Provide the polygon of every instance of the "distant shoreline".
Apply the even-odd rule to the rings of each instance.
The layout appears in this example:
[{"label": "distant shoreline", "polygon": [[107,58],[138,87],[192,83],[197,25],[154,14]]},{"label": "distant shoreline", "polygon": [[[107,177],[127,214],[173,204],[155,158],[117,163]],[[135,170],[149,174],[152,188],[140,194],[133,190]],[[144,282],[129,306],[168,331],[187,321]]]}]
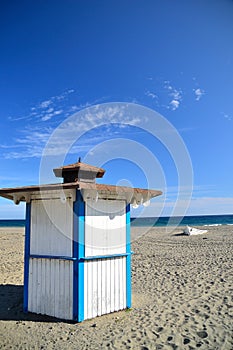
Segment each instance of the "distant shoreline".
[{"label": "distant shoreline", "polygon": [[[131,227],[165,227],[170,226],[168,227],[176,226],[174,227],[191,226],[205,226],[209,227],[214,226],[233,225],[233,214],[224,214],[219,215],[201,215],[178,217],[140,217],[136,218],[131,216]],[[0,227],[25,227],[25,219],[0,219]]]}]

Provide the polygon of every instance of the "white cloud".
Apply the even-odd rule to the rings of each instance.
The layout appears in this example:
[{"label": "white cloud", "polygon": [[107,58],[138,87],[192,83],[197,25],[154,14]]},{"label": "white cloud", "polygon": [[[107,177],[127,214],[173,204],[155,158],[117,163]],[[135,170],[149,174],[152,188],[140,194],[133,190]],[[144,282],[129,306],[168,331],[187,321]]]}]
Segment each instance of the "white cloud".
[{"label": "white cloud", "polygon": [[173,111],[177,109],[179,107],[180,103],[178,100],[173,100],[170,102],[170,106]]},{"label": "white cloud", "polygon": [[170,81],[164,81],[164,89],[168,91],[168,95],[171,100],[170,101],[167,107],[167,108],[172,110],[173,111],[174,111],[179,108],[180,104],[182,100],[182,97],[183,93],[181,89],[178,90],[171,85]]},{"label": "white cloud", "polygon": [[50,113],[54,111],[54,108],[52,107],[48,109],[47,112],[48,113]]},{"label": "white cloud", "polygon": [[75,92],[75,90],[74,89],[70,89],[58,95],[54,96],[51,97],[35,105],[30,108],[30,112],[22,116],[13,117],[9,117],[10,122],[11,121],[15,121],[26,120],[35,122],[36,121],[42,121],[44,122],[49,120],[55,116],[57,116],[63,113],[63,111],[66,116],[73,112],[70,109],[69,95]]},{"label": "white cloud", "polygon": [[[50,126],[46,127],[44,126],[48,124],[35,123],[21,131],[22,136],[14,140],[14,145],[10,145],[10,150],[6,145],[5,149],[9,152],[3,152],[2,156],[7,159],[41,157],[46,145],[57,126],[59,126],[58,130],[46,150],[48,155],[62,155],[68,153],[77,153],[81,151],[86,151],[94,146],[97,140],[92,135],[89,134],[82,138],[81,146],[72,146],[71,140],[77,140],[77,135],[84,134],[88,131],[97,127],[101,124],[109,124],[110,126],[108,130],[98,135],[98,142],[101,142],[111,137],[116,137],[116,128],[120,129],[121,123],[134,125],[138,125],[140,118],[136,116],[124,116],[124,106],[111,106],[105,107],[105,105],[96,105],[90,110],[83,110],[75,114],[70,114],[71,118],[65,119],[63,123],[55,125],[55,128]],[[39,115],[42,122],[48,121],[55,115],[64,114],[63,110],[57,110],[55,105],[53,113],[43,113]]]},{"label": "white cloud", "polygon": [[[144,94],[149,97],[155,102],[157,106],[165,108],[174,111],[179,108],[183,99],[183,91],[179,88],[174,87],[174,85],[168,80],[166,80],[156,79],[155,83],[153,80],[153,86],[151,83],[151,88],[147,89]],[[154,92],[156,89],[156,93]]]},{"label": "white cloud", "polygon": [[154,92],[147,90],[145,93],[145,95],[153,99],[158,99],[158,97]]},{"label": "white cloud", "polygon": [[225,118],[229,121],[233,120],[232,119],[232,116],[228,114],[224,113],[223,114],[224,118]]},{"label": "white cloud", "polygon": [[199,101],[201,98],[205,93],[205,91],[199,88],[193,90],[195,94],[196,98],[195,97],[196,101]]},{"label": "white cloud", "polygon": [[42,102],[41,102],[38,107],[42,109],[48,108],[52,103],[52,100],[47,100]]},{"label": "white cloud", "polygon": [[233,198],[229,197],[203,197],[201,198],[193,198],[191,202],[188,210],[188,214],[191,215],[196,215],[201,214],[205,215],[210,214],[208,215],[221,214],[228,214],[232,212],[233,202]]},{"label": "white cloud", "polygon": [[47,114],[40,119],[43,121],[45,121],[50,120],[53,115],[54,114]]},{"label": "white cloud", "polygon": [[[168,216],[172,215],[174,207],[176,206],[176,212],[183,213],[183,215],[215,215],[228,214],[232,213],[233,201],[232,197],[202,197],[198,198],[192,198],[187,208],[188,201],[184,198],[179,200],[180,201],[166,199],[163,205],[164,205],[163,209],[162,216]],[[153,206],[161,206],[161,203],[152,203],[151,216],[153,216]]]},{"label": "white cloud", "polygon": [[[63,113],[63,110],[54,110],[54,108],[50,108],[47,112],[46,110],[46,114],[45,114],[41,117],[41,121],[45,121],[49,120],[53,117],[59,115]],[[49,112],[49,110],[52,110],[52,112]]]},{"label": "white cloud", "polygon": [[[151,83],[151,87],[146,90],[144,94],[149,97],[156,102],[156,105],[173,111],[177,110],[182,104],[184,93],[181,88],[175,87],[173,83],[169,80],[156,79]],[[199,84],[196,77],[192,77],[192,83],[196,87],[192,88],[191,86],[191,90],[195,97],[195,100],[198,101],[206,94],[205,90],[199,87]],[[161,100],[166,101],[161,103]],[[157,93],[154,92],[155,89]]]}]

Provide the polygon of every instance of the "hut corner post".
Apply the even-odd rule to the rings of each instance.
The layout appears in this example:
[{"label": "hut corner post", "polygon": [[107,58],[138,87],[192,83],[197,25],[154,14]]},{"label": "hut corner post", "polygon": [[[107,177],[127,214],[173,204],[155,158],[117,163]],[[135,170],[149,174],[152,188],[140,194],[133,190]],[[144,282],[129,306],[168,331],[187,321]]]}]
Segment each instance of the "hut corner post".
[{"label": "hut corner post", "polygon": [[79,190],[76,190],[76,199],[73,205],[74,218],[73,233],[73,256],[76,260],[74,261],[73,272],[73,319],[79,322],[84,321],[84,261],[83,259],[85,254],[84,245],[85,215],[85,203]]},{"label": "hut corner post", "polygon": [[130,204],[127,204],[126,209],[126,254],[127,252],[126,261],[126,306],[127,308],[131,308],[131,246],[130,227]]},{"label": "hut corner post", "polygon": [[28,294],[29,274],[29,267],[30,247],[30,240],[31,220],[31,203],[27,203],[26,206],[26,214],[25,233],[25,243],[24,262],[24,299],[23,310],[26,314],[28,311]]}]

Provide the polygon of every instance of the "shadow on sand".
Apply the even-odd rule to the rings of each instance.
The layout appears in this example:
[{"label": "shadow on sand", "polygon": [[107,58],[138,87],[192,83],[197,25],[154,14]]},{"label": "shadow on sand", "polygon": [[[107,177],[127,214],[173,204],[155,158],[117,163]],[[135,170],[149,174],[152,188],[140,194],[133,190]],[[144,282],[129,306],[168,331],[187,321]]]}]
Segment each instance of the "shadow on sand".
[{"label": "shadow on sand", "polygon": [[52,317],[30,313],[23,313],[23,286],[19,285],[13,285],[7,284],[9,285],[0,285],[0,320],[30,321],[39,322],[67,322],[62,320]]},{"label": "shadow on sand", "polygon": [[184,236],[188,237],[188,235],[183,232],[181,232],[179,233],[173,234],[173,236]]}]

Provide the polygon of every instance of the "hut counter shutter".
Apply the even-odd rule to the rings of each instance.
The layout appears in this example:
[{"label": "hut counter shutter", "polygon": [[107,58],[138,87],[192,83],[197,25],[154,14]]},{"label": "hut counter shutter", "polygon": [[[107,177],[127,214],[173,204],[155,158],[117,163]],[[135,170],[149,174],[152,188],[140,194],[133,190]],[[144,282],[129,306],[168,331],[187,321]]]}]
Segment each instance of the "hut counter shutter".
[{"label": "hut counter shutter", "polygon": [[38,199],[33,199],[31,202],[31,229],[30,252],[32,254],[36,254],[56,256],[65,256],[72,257],[73,220],[73,216],[72,207],[73,203],[72,199],[68,197],[64,203],[62,202],[60,198]]},{"label": "hut counter shutter", "polygon": [[126,252],[126,209],[125,211],[126,201],[108,200],[103,200],[103,199],[96,202],[91,200],[86,200],[85,232],[85,257],[92,256],[120,254]]}]

